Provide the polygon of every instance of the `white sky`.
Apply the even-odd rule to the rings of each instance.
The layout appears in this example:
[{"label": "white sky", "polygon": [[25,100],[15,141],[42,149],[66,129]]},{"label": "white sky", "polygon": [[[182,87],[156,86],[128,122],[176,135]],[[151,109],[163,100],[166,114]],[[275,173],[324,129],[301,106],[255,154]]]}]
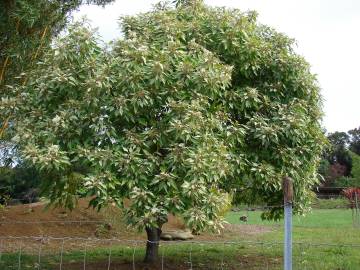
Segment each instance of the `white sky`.
[{"label": "white sky", "polygon": [[[283,32],[297,40],[297,52],[304,56],[312,66],[312,71],[317,74],[324,101],[324,118],[323,125],[329,132],[338,131],[346,131],[360,126],[360,67],[360,30],[360,0],[354,0],[230,0],[204,0],[208,5],[217,6],[235,7],[244,10],[256,10],[259,14],[259,21],[273,27],[278,31]],[[160,0],[117,0],[116,2],[103,8],[96,6],[83,6],[75,15],[75,19],[85,15],[92,21],[92,25],[98,28],[101,35],[107,41],[117,38],[120,34],[118,19],[121,15],[129,15],[149,11],[153,5]]]}]

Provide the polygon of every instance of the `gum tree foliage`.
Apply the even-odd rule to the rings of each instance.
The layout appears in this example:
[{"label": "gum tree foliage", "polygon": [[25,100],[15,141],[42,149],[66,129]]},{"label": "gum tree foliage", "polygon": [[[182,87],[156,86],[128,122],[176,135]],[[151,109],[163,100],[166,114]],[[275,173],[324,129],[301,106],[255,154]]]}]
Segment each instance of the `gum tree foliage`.
[{"label": "gum tree foliage", "polygon": [[[282,205],[281,181],[284,174],[293,178],[295,193],[295,212],[303,212],[308,205],[310,189],[317,180],[316,173],[324,139],[319,123],[321,115],[319,89],[306,61],[292,50],[293,40],[257,22],[255,12],[243,13],[238,10],[206,7],[199,1],[184,1],[175,8],[171,5],[160,4],[151,12],[121,19],[124,37],[119,39],[110,47],[104,46],[90,29],[76,25],[70,27],[68,35],[57,40],[52,48],[29,74],[28,83],[12,88],[14,98],[3,98],[0,106],[1,112],[16,115],[11,131],[25,158],[50,175],[47,184],[48,195],[53,203],[73,207],[78,189],[86,189],[93,198],[91,205],[99,207],[111,201],[124,208],[124,215],[130,225],[148,231],[146,262],[156,258],[159,235],[169,213],[181,216],[189,228],[196,230],[221,228],[222,221],[221,210],[227,202],[228,192],[236,187],[240,199],[248,203],[256,201],[272,205]],[[263,218],[279,218],[282,214],[279,206],[264,214]]]}]

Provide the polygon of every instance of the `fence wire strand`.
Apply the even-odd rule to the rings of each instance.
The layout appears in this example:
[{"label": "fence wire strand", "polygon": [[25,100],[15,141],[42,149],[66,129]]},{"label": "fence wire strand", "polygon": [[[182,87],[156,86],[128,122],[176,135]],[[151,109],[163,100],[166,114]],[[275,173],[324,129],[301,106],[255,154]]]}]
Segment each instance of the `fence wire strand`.
[{"label": "fence wire strand", "polygon": [[84,247],[84,251],[83,266],[83,270],[86,270],[86,263],[87,249],[87,244],[85,243]]},{"label": "fence wire strand", "polygon": [[2,259],[3,246],[3,242],[4,242],[2,238],[0,241],[0,264]]},{"label": "fence wire strand", "polygon": [[136,246],[137,243],[135,241],[133,249],[132,262],[133,270],[136,270],[135,262],[135,258]]},{"label": "fence wire strand", "polygon": [[22,241],[20,241],[19,248],[18,263],[18,270],[22,269],[21,268],[21,263],[22,249]]},{"label": "fence wire strand", "polygon": [[[109,242],[113,241],[121,243],[125,243],[137,245],[137,244],[156,243],[166,243],[166,241],[154,241],[130,239],[118,238],[104,238],[86,237],[62,237],[40,236],[0,236],[0,239],[5,240],[28,240],[41,241],[46,242],[51,240],[62,241],[62,240],[69,241],[100,242]],[[183,244],[185,243],[202,245],[209,244],[220,245],[224,243],[228,245],[239,245],[243,244],[250,245],[260,245],[264,244],[273,245],[283,245],[283,242],[279,241],[271,241],[263,242],[265,241],[242,240],[221,241],[213,240],[188,240],[184,242],[184,240],[173,240],[168,242],[170,244]],[[360,244],[348,243],[311,243],[298,241],[294,241],[293,244],[296,245],[305,244],[312,247],[337,247],[360,248]]]},{"label": "fence wire strand", "polygon": [[162,248],[161,251],[161,270],[164,270],[164,249],[166,248]]},{"label": "fence wire strand", "polygon": [[107,270],[110,270],[111,263],[111,259],[112,251],[111,243],[110,242],[109,254],[108,259],[108,263]]},{"label": "fence wire strand", "polygon": [[[38,251],[38,269],[40,270],[41,268],[41,258],[42,248],[42,244],[43,243],[39,242]],[[61,270],[61,264],[60,266],[60,270]]]},{"label": "fence wire strand", "polygon": [[63,255],[64,249],[65,240],[63,239],[61,244],[60,257],[60,268],[58,269],[62,270],[63,259]]}]

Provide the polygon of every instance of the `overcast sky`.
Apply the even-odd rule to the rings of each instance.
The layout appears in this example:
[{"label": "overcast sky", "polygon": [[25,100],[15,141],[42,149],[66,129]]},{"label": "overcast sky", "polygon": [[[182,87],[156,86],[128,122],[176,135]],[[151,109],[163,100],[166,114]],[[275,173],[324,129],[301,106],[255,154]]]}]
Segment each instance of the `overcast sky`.
[{"label": "overcast sky", "polygon": [[[204,0],[208,5],[215,6],[235,7],[244,10],[256,10],[259,14],[259,21],[273,27],[278,31],[283,32],[297,40],[297,52],[304,56],[312,66],[312,71],[318,75],[318,79],[324,100],[324,118],[323,125],[329,132],[338,131],[346,131],[360,126],[360,37],[359,33],[360,23],[360,0],[241,0]],[[96,6],[83,6],[75,15],[75,19],[85,15],[92,21],[92,25],[98,28],[104,40],[108,41],[120,36],[118,24],[118,18],[122,15],[128,15],[148,11],[159,0],[134,0],[128,1],[118,0],[104,8]]]}]

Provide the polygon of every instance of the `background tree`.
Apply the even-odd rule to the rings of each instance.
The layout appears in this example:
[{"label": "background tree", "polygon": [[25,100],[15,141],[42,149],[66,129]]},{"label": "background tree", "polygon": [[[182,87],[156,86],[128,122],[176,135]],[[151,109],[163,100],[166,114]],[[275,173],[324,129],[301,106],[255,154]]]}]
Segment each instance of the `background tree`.
[{"label": "background tree", "polygon": [[[61,32],[71,17],[71,13],[82,4],[90,4],[105,5],[113,0],[57,0],[53,1],[47,0],[1,0],[0,6],[0,95],[10,97],[12,92],[11,89],[16,83],[25,84],[27,78],[25,72],[32,68],[41,56],[43,51],[47,49],[53,37]],[[11,115],[0,115],[0,178],[11,179],[8,181],[3,181],[0,188],[3,190],[11,191],[6,194],[18,197],[22,196],[24,192],[34,187],[40,182],[38,178],[34,179],[29,179],[28,175],[34,175],[34,169],[28,163],[25,167],[21,159],[16,153],[16,144],[10,142],[11,135],[5,132],[8,125],[11,124]],[[24,185],[24,181],[30,183]],[[21,176],[26,177],[21,180]],[[13,177],[8,178],[9,174]],[[25,189],[21,191],[21,187]]]},{"label": "background tree", "polygon": [[0,140],[0,204],[4,197],[11,199],[17,199],[24,203],[34,202],[38,199],[40,191],[41,182],[41,177],[43,177],[32,164],[24,161],[18,153],[16,145],[8,140]]},{"label": "background tree", "polygon": [[13,199],[17,199],[24,203],[28,203],[35,202],[38,198],[40,192],[39,188],[41,180],[41,177],[38,171],[32,166],[27,166],[24,162],[13,167],[0,167],[0,202],[3,197],[8,196]]},{"label": "background tree", "polygon": [[51,38],[62,30],[68,21],[73,11],[83,4],[90,4],[105,5],[113,0],[72,0],[68,1],[60,0],[53,1],[47,0],[4,0],[0,2],[0,61],[1,65],[0,80],[3,84],[7,84],[33,64],[41,52],[41,48],[49,44]]},{"label": "background tree", "polygon": [[[83,4],[91,4],[104,5],[114,0],[38,0],[37,0],[1,0],[0,5],[0,95],[2,95],[18,80],[25,84],[26,78],[23,73],[33,66],[42,53],[43,49],[49,45],[53,37],[61,31],[69,20],[72,11],[73,11]],[[9,123],[9,119],[1,117],[0,122],[0,139]]]},{"label": "background tree", "polygon": [[329,175],[330,165],[329,161],[325,158],[322,158],[319,165],[318,170],[318,172],[320,176],[320,181],[324,182],[325,181],[328,179]]},{"label": "background tree", "polygon": [[328,139],[330,143],[328,147],[324,149],[323,159],[319,168],[319,173],[322,177],[324,181],[320,184],[326,186],[351,187],[356,187],[360,186],[360,177],[358,172],[360,156],[354,151],[356,151],[359,139],[358,133],[359,133],[358,129],[354,129],[347,132],[336,132],[328,134]]},{"label": "background tree", "polygon": [[350,174],[352,165],[351,164],[351,159],[350,155],[348,151],[348,147],[350,140],[350,139],[349,135],[345,132],[333,132],[335,133],[330,133],[327,137],[330,143],[330,147],[328,152],[326,153],[326,157],[332,166],[333,165],[338,164],[342,166],[344,166],[345,170],[344,172],[344,176],[349,176]]},{"label": "background tree", "polygon": [[[15,115],[11,131],[25,159],[50,175],[47,188],[51,202],[72,207],[79,188],[85,187],[93,198],[90,204],[100,208],[111,200],[123,208],[128,223],[147,232],[148,240],[145,261],[156,260],[161,229],[169,214],[181,215],[188,227],[197,230],[221,228],[222,221],[221,210],[229,197],[227,193],[234,187],[241,192],[243,202],[257,201],[279,206],[264,214],[263,218],[280,218],[282,213],[282,199],[281,182],[284,175],[292,177],[294,181],[296,204],[295,212],[303,212],[309,202],[310,189],[317,180],[316,171],[324,140],[319,123],[321,114],[319,89],[306,61],[292,50],[292,40],[257,22],[255,12],[243,13],[238,10],[207,7],[199,1],[187,1],[177,7],[161,4],[152,12],[124,18],[122,22],[124,37],[118,40],[112,49],[106,49],[89,29],[76,26],[70,27],[68,35],[57,40],[31,72],[26,83],[13,88],[8,98],[3,98],[0,107],[1,113]],[[130,202],[125,207],[124,200]]]},{"label": "background tree", "polygon": [[359,186],[360,184],[360,156],[357,154],[353,152],[349,151],[351,153],[349,153],[352,159],[352,165],[351,176],[359,181]]},{"label": "background tree", "polygon": [[360,128],[354,128],[356,129],[349,130],[348,133],[350,137],[349,148],[350,150],[358,155],[360,155]]}]

